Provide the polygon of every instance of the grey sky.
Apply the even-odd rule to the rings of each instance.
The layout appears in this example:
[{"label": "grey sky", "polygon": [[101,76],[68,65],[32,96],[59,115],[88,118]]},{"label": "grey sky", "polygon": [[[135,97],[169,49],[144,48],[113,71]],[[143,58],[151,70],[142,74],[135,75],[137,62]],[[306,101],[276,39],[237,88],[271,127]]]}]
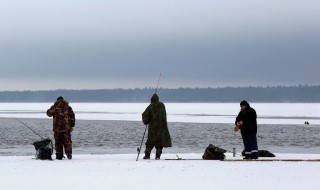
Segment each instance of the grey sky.
[{"label": "grey sky", "polygon": [[34,0],[0,0],[0,90],[82,89],[113,88],[129,88],[155,86],[160,72],[162,76],[160,87],[170,88],[177,87],[201,87],[298,85],[296,84],[320,85],[320,55],[320,1],[314,0],[165,0],[158,1],[144,0],[56,0],[52,1]]}]

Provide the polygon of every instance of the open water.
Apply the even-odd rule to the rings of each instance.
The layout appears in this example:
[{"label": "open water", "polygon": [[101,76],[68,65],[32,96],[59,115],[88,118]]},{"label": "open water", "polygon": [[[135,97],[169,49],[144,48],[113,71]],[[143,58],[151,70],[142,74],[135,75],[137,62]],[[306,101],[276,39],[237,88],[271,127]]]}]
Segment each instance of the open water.
[{"label": "open water", "polygon": [[[72,134],[74,154],[102,154],[125,153],[136,153],[137,149],[140,145],[145,128],[141,121],[113,121],[91,120],[77,120],[76,126]],[[242,151],[243,147],[240,133],[233,133],[233,124],[205,123],[196,123],[168,122],[173,144],[173,148],[165,148],[163,153],[202,153],[209,144],[213,144],[231,151],[234,146],[238,153]],[[258,127],[258,145],[260,150],[268,150],[274,153],[320,153],[320,127],[286,124],[287,125],[260,124]],[[19,155],[34,155],[35,151],[32,143],[41,139],[28,128],[14,118],[0,118],[0,156]],[[53,139],[52,126],[52,119],[28,119],[24,118],[19,120],[23,122],[44,138],[49,138]]]}]

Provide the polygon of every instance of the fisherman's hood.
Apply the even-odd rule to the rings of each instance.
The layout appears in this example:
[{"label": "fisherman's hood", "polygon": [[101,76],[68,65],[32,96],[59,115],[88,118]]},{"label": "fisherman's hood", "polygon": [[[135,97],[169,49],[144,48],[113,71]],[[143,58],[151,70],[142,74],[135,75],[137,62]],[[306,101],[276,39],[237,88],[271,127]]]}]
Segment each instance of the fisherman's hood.
[{"label": "fisherman's hood", "polygon": [[61,100],[56,100],[54,104],[56,105],[59,104],[64,104],[68,105],[69,103],[69,102],[63,99],[59,99]]},{"label": "fisherman's hood", "polygon": [[154,103],[159,102],[159,98],[157,94],[153,94],[153,95],[151,99],[151,103]]}]

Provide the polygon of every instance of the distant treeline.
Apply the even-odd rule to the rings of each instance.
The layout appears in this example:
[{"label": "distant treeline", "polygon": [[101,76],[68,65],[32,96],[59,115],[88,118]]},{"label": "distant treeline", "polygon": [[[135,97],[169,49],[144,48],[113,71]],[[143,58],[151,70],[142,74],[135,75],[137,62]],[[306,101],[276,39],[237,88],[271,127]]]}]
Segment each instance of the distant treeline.
[{"label": "distant treeline", "polygon": [[[161,101],[166,102],[239,102],[242,100],[246,100],[250,102],[299,102],[303,103],[320,102],[320,86],[286,86],[264,87],[235,87],[213,88],[181,88],[171,89],[161,88],[156,91],[159,96]],[[152,95],[156,90],[152,88],[136,88],[134,89],[112,89],[90,90],[63,90],[41,91],[0,91],[0,102],[54,102],[58,96],[63,96],[67,100],[71,102],[149,102]]]}]

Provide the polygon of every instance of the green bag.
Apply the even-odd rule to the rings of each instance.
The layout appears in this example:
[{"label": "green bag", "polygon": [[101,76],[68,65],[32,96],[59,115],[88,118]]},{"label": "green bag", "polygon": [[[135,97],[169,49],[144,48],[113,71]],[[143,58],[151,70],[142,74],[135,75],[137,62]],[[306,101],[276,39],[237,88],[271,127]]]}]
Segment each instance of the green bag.
[{"label": "green bag", "polygon": [[205,150],[204,154],[203,154],[202,158],[206,160],[224,160],[225,158],[224,152],[225,154],[226,152],[227,151],[223,149],[216,146],[213,146],[211,143]]}]

